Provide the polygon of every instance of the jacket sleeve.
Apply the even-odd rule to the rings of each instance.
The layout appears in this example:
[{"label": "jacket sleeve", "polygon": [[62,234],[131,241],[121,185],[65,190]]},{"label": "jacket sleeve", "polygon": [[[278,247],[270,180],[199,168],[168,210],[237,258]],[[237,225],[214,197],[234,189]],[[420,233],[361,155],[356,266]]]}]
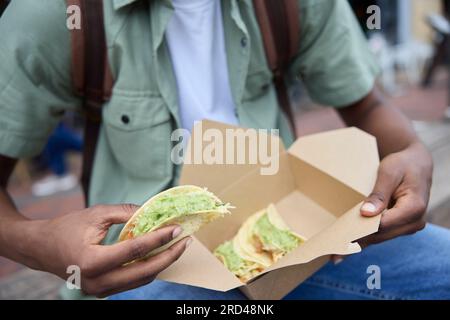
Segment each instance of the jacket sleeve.
[{"label": "jacket sleeve", "polygon": [[22,0],[11,2],[0,21],[0,154],[16,158],[34,156],[42,150],[49,136],[66,110],[78,108],[79,100],[72,94],[70,71],[71,66],[70,61],[70,35],[66,25],[66,6],[64,0]]},{"label": "jacket sleeve", "polygon": [[300,44],[297,56],[293,62],[290,71],[302,79],[309,94],[314,101],[320,104],[337,107],[346,106],[361,99],[370,92],[380,71],[379,67],[373,55],[369,49],[367,40],[347,0],[299,0],[300,18]]}]

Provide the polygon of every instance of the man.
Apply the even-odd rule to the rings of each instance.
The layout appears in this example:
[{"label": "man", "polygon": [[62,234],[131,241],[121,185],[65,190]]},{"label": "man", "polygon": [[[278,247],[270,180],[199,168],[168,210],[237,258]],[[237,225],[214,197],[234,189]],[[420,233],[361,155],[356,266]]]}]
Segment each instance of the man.
[{"label": "man", "polygon": [[[124,223],[135,208],[121,203],[141,203],[150,196],[176,183],[180,170],[170,162],[171,143],[169,138],[172,131],[180,127],[191,129],[194,121],[205,118],[257,128],[278,128],[285,144],[293,140],[285,115],[280,114],[251,0],[150,0],[115,0],[105,2],[105,21],[111,67],[115,80],[113,96],[103,109],[103,124],[97,149],[89,197],[92,204],[121,204],[96,206],[52,220],[32,221],[20,216],[4,189],[16,158],[34,155],[42,148],[49,133],[66,109],[75,109],[81,104],[71,91],[69,31],[65,27],[65,4],[63,0],[23,1],[12,2],[0,22],[0,153],[9,159],[9,166],[2,168],[0,254],[34,268],[51,272],[64,278],[67,265],[80,265],[82,270],[82,286],[85,293],[100,296],[107,296],[137,287],[141,288],[115,298],[240,298],[240,292],[218,293],[206,290],[156,281],[146,286],[157,274],[180,256],[189,240],[182,240],[170,249],[147,261],[121,268],[124,262],[140,257],[153,248],[167,242],[181,230],[169,227],[136,240],[108,246],[99,246],[100,242],[111,243]],[[312,98],[323,104],[335,106],[347,124],[358,127],[378,137],[380,153],[383,158],[374,190],[361,209],[363,216],[377,215],[390,208],[383,216],[379,232],[359,241],[364,247],[416,232],[425,228],[424,215],[428,201],[432,171],[432,161],[428,152],[416,136],[408,120],[394,108],[385,104],[374,83],[378,70],[347,2],[343,0],[300,0],[301,43],[290,69],[291,76],[301,76]],[[368,248],[361,254],[350,257],[336,267],[328,266],[290,294],[290,298],[369,298],[374,297],[423,298],[450,298],[450,232],[434,226],[428,226],[421,233]],[[371,264],[381,265],[384,280],[381,292],[366,289],[366,267]]]}]

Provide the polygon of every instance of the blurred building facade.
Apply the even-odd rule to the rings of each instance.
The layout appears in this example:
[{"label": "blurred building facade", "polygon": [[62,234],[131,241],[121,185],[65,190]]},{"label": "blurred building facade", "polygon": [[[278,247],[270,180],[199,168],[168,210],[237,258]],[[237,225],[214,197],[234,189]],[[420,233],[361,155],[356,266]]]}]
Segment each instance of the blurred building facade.
[{"label": "blurred building facade", "polygon": [[391,44],[396,44],[408,42],[414,39],[429,43],[433,42],[433,33],[426,21],[426,17],[431,14],[439,14],[443,12],[444,0],[349,0],[362,26],[368,33],[373,33],[366,28],[367,15],[367,8],[372,5],[378,5],[381,9],[382,28],[379,32],[383,33]]},{"label": "blurred building facade", "polygon": [[[402,90],[404,84],[413,85],[423,82],[423,77],[433,60],[437,50],[439,40],[436,28],[430,22],[430,17],[445,17],[445,9],[449,4],[450,0],[349,0],[358,18],[362,28],[367,34],[371,48],[378,59],[382,69],[382,74],[380,80],[381,84],[388,93],[395,94]],[[368,30],[367,21],[370,14],[366,10],[372,5],[377,5],[381,10],[381,30]],[[402,80],[399,82],[399,74]]]}]

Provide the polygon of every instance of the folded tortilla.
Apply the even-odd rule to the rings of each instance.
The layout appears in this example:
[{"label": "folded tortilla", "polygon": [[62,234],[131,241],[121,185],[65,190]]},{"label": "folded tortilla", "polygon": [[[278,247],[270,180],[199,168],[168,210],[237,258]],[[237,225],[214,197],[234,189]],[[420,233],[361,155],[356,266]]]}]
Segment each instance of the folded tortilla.
[{"label": "folded tortilla", "polygon": [[253,237],[252,231],[255,224],[258,219],[265,214],[265,211],[261,211],[251,216],[243,223],[235,237],[234,240],[236,244],[240,249],[241,255],[245,257],[248,260],[256,262],[262,265],[266,268],[273,264],[272,255],[257,248],[258,244]]},{"label": "folded tortilla", "polygon": [[238,232],[233,239],[222,244],[214,250],[214,254],[223,262],[226,267],[245,283],[256,276],[305,241],[305,238],[291,231],[284,222],[276,210],[275,206],[271,204],[265,209],[252,215],[243,223]]},{"label": "folded tortilla", "polygon": [[251,239],[253,248],[255,248],[258,253],[267,253],[271,254],[273,262],[277,261],[286,254],[298,247],[301,243],[305,241],[305,238],[290,230],[278,213],[274,205],[270,204],[265,212],[259,215],[252,227],[248,236]]},{"label": "folded tortilla", "polygon": [[256,262],[245,259],[240,253],[238,248],[236,247],[236,243],[233,239],[225,242],[219,246],[214,250],[214,255],[233,273],[244,283],[248,281],[264,270],[264,266],[263,266]]},{"label": "folded tortilla", "polygon": [[194,233],[202,226],[212,221],[229,213],[229,209],[232,208],[229,204],[225,204],[217,197],[212,193],[200,187],[188,185],[171,188],[151,198],[134,213],[122,230],[119,236],[119,241],[131,239],[153,231],[168,225],[177,225],[181,226],[183,230],[180,235],[167,244],[150,252],[147,257],[152,256],[166,249],[179,240]]}]

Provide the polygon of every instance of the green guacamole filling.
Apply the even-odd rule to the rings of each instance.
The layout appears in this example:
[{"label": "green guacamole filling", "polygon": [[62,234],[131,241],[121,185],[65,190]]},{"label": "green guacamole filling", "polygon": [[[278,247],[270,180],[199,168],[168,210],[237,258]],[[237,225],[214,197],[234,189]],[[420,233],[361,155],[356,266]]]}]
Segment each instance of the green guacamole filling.
[{"label": "green guacamole filling", "polygon": [[133,235],[138,236],[147,233],[154,227],[159,225],[168,219],[182,216],[201,211],[208,211],[215,210],[222,205],[217,203],[207,192],[191,192],[193,193],[171,195],[169,194],[160,196],[145,208],[143,213],[139,216],[133,229]]},{"label": "green guacamole filling", "polygon": [[293,234],[288,230],[281,230],[277,228],[270,222],[267,214],[264,214],[255,224],[255,231],[261,239],[264,244],[270,244],[275,246],[281,249],[286,252],[288,252],[296,248],[300,243],[300,239]]},{"label": "green guacamole filling", "polygon": [[234,250],[232,241],[227,241],[216,248],[215,253],[218,255],[222,256],[225,260],[225,264],[230,271],[232,272],[236,272],[244,267],[245,263],[245,262]]},{"label": "green guacamole filling", "polygon": [[251,278],[257,275],[260,271],[261,266],[253,262],[247,260],[238,255],[234,250],[233,241],[227,241],[216,248],[214,252],[216,256],[221,256],[224,260],[224,265],[233,273],[237,276],[240,277],[246,276]]}]

